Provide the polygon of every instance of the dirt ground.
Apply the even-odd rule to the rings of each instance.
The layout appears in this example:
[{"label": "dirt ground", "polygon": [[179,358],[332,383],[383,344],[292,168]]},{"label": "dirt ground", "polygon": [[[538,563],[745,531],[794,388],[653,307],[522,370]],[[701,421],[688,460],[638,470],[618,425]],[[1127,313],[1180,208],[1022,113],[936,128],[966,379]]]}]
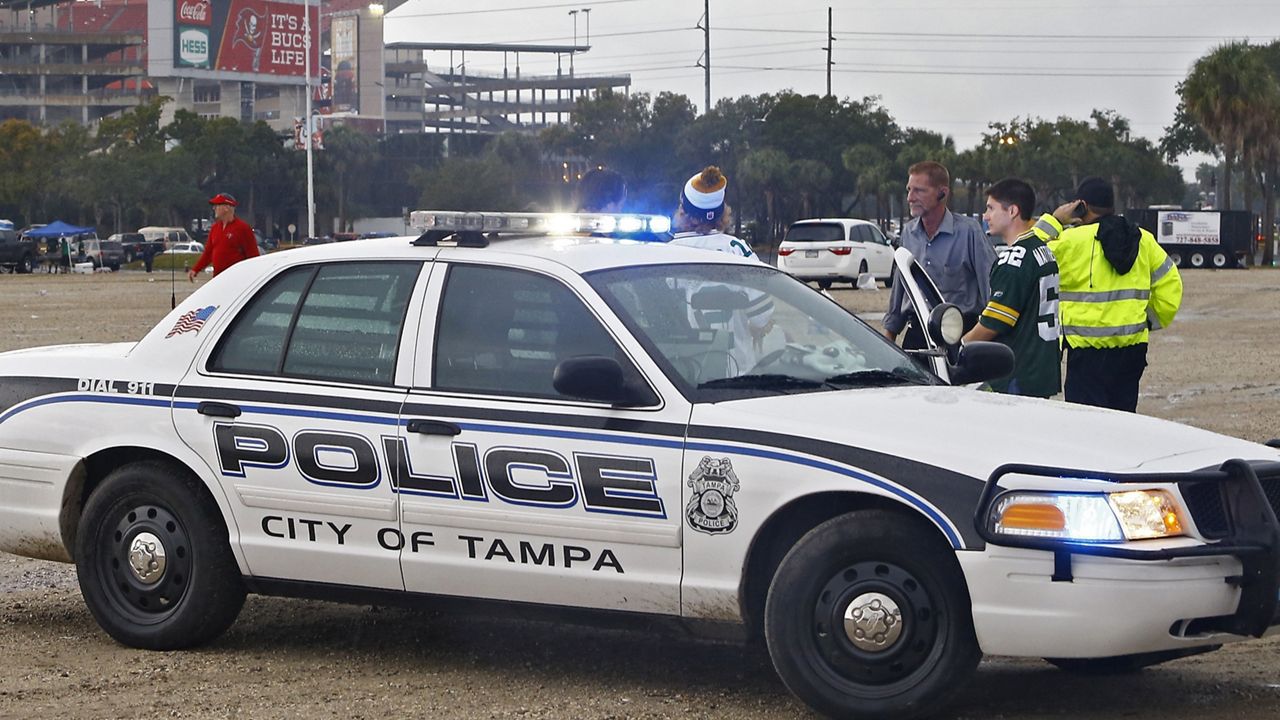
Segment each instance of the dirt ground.
[{"label": "dirt ground", "polygon": [[[231,631],[210,646],[194,651],[163,653],[124,649],[99,630],[82,603],[72,567],[0,554],[0,718],[558,718],[792,718],[812,715],[782,687],[762,649],[690,640],[680,635],[560,625],[511,617],[445,615],[406,610],[251,597]],[[1259,442],[1280,435],[1280,348],[1275,339],[1280,316],[1280,271],[1257,269],[1245,271],[1187,271],[1185,304],[1173,327],[1154,336],[1139,411]],[[1280,717],[1280,640],[1272,638],[1170,663],[1130,676],[1082,678],[1059,671],[1041,661],[989,657],[943,717],[1177,720],[1269,720]],[[0,351],[49,344],[137,339],[170,309],[169,276],[127,272],[92,276],[0,275]],[[836,299],[866,317],[875,317],[887,305],[888,291],[833,290]],[[180,301],[192,288],[180,278],[175,290]]]}]

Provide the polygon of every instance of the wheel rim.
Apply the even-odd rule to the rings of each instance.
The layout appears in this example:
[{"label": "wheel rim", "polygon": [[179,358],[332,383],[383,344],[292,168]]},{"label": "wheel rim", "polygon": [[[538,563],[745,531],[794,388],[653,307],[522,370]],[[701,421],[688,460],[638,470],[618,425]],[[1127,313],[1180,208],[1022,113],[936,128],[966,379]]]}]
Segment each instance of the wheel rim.
[{"label": "wheel rim", "polygon": [[1227,266],[1227,258],[1225,254],[1221,253],[1218,253],[1213,256],[1212,261],[1214,266],[1220,268]]},{"label": "wheel rim", "polygon": [[114,607],[132,623],[153,624],[162,621],[176,610],[189,585],[191,572],[191,546],[187,532],[178,518],[165,508],[152,504],[135,504],[120,516],[104,546],[110,548],[100,558],[103,590]]},{"label": "wheel rim", "polygon": [[1193,267],[1202,267],[1205,263],[1204,255],[1197,253],[1191,255],[1190,262]]},{"label": "wheel rim", "polygon": [[814,603],[811,639],[814,666],[835,685],[860,695],[893,694],[896,686],[914,683],[914,676],[928,671],[940,660],[947,621],[921,581],[909,571],[892,563],[864,561],[840,569],[820,588]]}]

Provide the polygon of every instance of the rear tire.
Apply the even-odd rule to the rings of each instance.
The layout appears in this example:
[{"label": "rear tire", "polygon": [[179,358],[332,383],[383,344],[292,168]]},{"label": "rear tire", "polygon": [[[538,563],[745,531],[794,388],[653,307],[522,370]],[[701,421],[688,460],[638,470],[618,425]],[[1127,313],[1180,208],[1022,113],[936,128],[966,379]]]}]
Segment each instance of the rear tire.
[{"label": "rear tire", "polygon": [[980,660],[964,577],[950,550],[923,521],[890,512],[873,510],[850,513],[827,521],[802,537],[783,559],[771,583],[765,606],[765,638],[777,672],[791,691],[818,712],[841,718],[913,718],[936,710],[963,685]]},{"label": "rear tire", "polygon": [[24,255],[16,265],[14,271],[18,274],[29,274],[33,272],[33,261],[31,255]]},{"label": "rear tire", "polygon": [[246,592],[218,508],[204,486],[186,470],[166,463],[150,461],[130,464],[113,471],[92,494],[86,503],[77,537],[76,560],[80,586],[87,605],[99,625],[113,638],[128,646],[156,650],[173,650],[202,644],[222,634],[236,618],[244,602]]},{"label": "rear tire", "polygon": [[868,266],[866,260],[862,260],[859,266],[858,272],[852,280],[852,286],[854,290],[858,289],[858,283],[861,276],[868,272]]},{"label": "rear tire", "polygon": [[1228,267],[1229,257],[1226,253],[1218,252],[1212,255],[1211,261],[1213,266],[1220,269]]},{"label": "rear tire", "polygon": [[832,285],[832,280],[818,280],[817,284],[820,290],[829,290]]},{"label": "rear tire", "polygon": [[1192,268],[1203,268],[1206,263],[1206,259],[1203,253],[1195,252],[1190,255],[1189,261]]}]

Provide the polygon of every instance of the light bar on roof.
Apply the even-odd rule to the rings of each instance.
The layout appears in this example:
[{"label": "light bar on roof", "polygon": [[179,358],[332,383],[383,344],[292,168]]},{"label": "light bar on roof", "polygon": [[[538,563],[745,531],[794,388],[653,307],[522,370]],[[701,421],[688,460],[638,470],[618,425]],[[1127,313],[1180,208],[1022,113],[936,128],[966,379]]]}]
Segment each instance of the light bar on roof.
[{"label": "light bar on roof", "polygon": [[659,215],[583,213],[516,213],[443,211],[421,210],[410,213],[410,226],[419,232],[434,231],[462,232],[466,231],[572,235],[591,234],[624,237],[636,235],[662,235],[670,232],[670,218]]}]

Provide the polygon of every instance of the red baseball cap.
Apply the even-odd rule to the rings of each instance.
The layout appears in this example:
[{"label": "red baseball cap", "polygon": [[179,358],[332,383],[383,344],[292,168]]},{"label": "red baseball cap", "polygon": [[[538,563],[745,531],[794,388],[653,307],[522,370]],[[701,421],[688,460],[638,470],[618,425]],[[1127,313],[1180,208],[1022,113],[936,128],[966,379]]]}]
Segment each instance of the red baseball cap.
[{"label": "red baseball cap", "polygon": [[223,193],[219,193],[208,201],[210,205],[229,205],[234,207],[238,205],[238,204],[235,198],[229,194]]}]

